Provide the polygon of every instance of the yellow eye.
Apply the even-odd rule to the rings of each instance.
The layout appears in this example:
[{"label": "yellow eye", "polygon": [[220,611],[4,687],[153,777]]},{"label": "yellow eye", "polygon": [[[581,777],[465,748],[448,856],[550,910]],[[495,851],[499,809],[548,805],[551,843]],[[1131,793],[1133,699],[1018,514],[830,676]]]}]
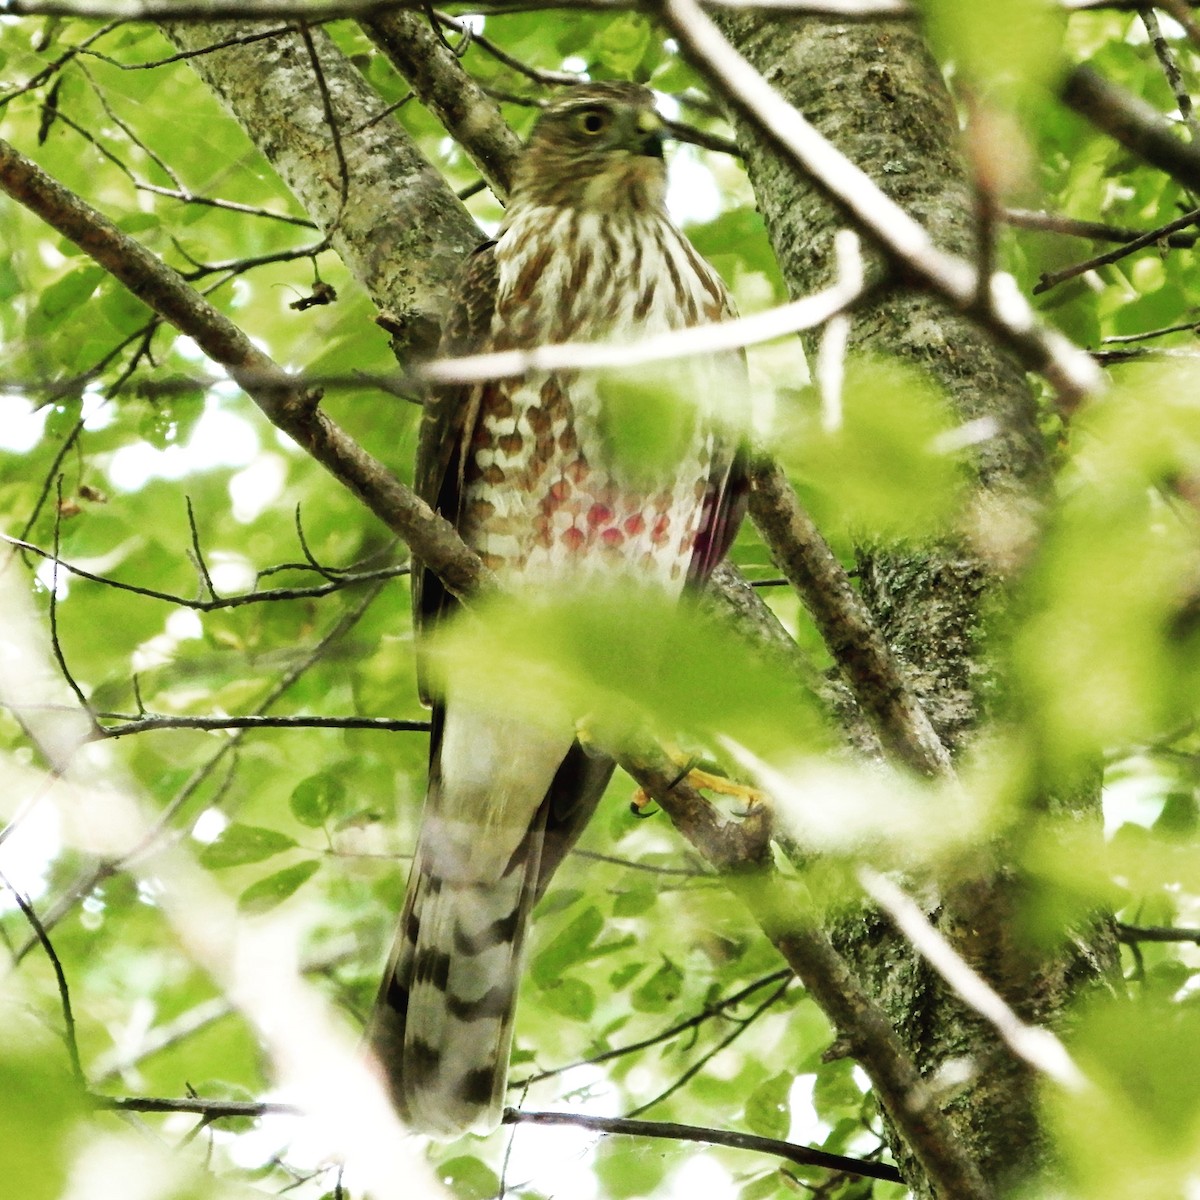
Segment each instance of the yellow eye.
[{"label": "yellow eye", "polygon": [[607,110],[598,108],[590,108],[582,111],[577,118],[577,126],[583,132],[591,136],[596,136],[604,132],[611,122],[611,115]]}]

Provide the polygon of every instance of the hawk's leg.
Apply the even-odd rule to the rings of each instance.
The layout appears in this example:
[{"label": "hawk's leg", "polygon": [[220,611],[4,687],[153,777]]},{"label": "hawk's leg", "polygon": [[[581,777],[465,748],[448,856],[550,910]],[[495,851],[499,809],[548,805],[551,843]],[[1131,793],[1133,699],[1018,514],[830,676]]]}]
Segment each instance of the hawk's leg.
[{"label": "hawk's leg", "polygon": [[[684,755],[677,747],[668,747],[667,751],[669,759],[680,768],[678,776],[671,786],[684,782],[694,789],[740,798],[745,802],[747,811],[768,802],[766,793],[756,788],[695,766],[696,757]],[[638,787],[632,796],[631,805],[635,813],[639,814],[653,799],[643,788]]]}]

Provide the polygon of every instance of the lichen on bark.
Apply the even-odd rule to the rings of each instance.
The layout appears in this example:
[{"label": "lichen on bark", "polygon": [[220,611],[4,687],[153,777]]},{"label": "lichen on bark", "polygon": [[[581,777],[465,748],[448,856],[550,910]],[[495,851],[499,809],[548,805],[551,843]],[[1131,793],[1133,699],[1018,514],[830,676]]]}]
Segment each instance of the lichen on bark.
[{"label": "lichen on bark", "polygon": [[[839,22],[833,19],[724,12],[719,23],[738,50],[829,139],[925,226],[942,248],[973,258],[978,241],[973,188],[960,151],[958,118],[942,77],[914,22]],[[944,1101],[947,1115],[989,1181],[1001,1191],[1036,1170],[1045,1157],[1034,1074],[1003,1047],[991,1028],[968,1012],[880,915],[868,910],[842,918],[834,930],[835,941],[882,1005],[927,1078],[952,1059],[970,1061],[972,1077]],[[1006,601],[1004,566],[961,535],[917,547],[865,543],[857,549],[861,591],[945,744],[959,751],[978,728],[997,670],[984,649],[988,619]],[[886,291],[853,315],[852,352],[871,352],[917,368],[939,387],[962,422],[989,417],[997,432],[978,447],[972,468],[976,510],[1033,520],[1050,478],[1031,388],[1018,362],[970,319],[928,294],[891,279]],[[1103,924],[1052,949],[1032,949],[1014,934],[1028,887],[1019,870],[1005,864],[1005,846],[984,846],[969,878],[949,882],[931,916],[1024,1017],[1055,1025],[1075,996],[1115,970],[1115,944]],[[828,281],[832,268],[832,237],[848,218],[819,192],[752,120],[737,112],[732,116],[756,196],[785,279],[792,293],[801,296]],[[903,1143],[894,1137],[892,1149],[918,1196],[934,1195]],[[876,278],[887,274],[887,266],[876,251],[869,268]],[[1099,794],[1094,790],[1080,801],[1095,817]]]}]

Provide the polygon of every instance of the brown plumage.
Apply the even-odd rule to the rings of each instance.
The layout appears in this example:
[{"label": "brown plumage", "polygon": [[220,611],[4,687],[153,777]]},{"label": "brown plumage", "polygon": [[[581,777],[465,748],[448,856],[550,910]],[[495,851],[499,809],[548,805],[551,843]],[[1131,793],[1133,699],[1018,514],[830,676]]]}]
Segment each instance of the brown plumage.
[{"label": "brown plumage", "polygon": [[[495,1127],[502,1107],[522,951],[531,908],[595,808],[613,770],[613,763],[580,747],[572,729],[541,729],[480,706],[466,686],[448,695],[424,696],[434,707],[427,800],[403,914],[369,1033],[400,1113],[416,1128],[441,1138]],[[681,367],[695,410],[683,413],[667,462],[638,474],[616,462],[605,439],[603,382],[585,372],[531,373],[521,379],[442,389],[427,401],[416,468],[418,491],[456,526],[511,591],[529,595],[623,577],[677,595],[687,582],[702,582],[728,547],[742,514],[744,485],[740,460],[711,407],[741,385],[741,357],[725,355]],[[725,286],[667,217],[659,120],[649,91],[632,84],[604,83],[574,87],[542,114],[516,170],[509,208],[497,238],[477,249],[464,266],[442,345],[444,356],[573,340],[620,342],[733,314]],[[452,600],[432,573],[414,568],[413,589],[417,629],[427,629],[451,613]]]}]

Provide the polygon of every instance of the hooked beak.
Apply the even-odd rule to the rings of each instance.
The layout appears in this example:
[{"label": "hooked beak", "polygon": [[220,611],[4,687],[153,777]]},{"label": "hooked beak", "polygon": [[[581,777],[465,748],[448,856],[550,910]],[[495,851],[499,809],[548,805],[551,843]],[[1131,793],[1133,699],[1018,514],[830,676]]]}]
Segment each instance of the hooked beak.
[{"label": "hooked beak", "polygon": [[664,142],[662,121],[658,114],[647,109],[638,115],[637,122],[637,127],[639,135],[638,153],[659,159],[663,159],[663,146]]}]

